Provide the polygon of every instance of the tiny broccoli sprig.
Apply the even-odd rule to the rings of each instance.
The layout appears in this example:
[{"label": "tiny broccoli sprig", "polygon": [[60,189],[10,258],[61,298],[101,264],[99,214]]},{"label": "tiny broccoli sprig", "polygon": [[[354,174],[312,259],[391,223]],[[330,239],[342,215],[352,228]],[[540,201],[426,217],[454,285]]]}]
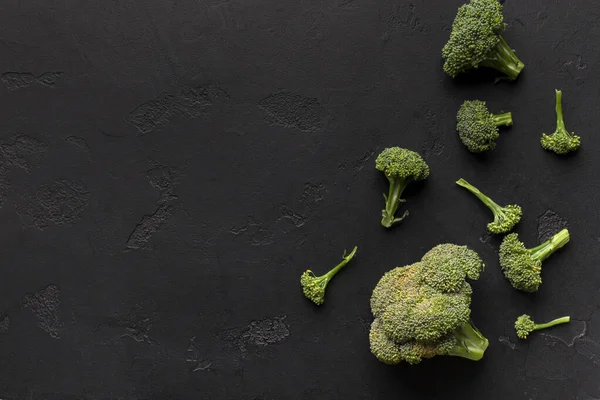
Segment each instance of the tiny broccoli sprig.
[{"label": "tiny broccoli sprig", "polygon": [[311,270],[308,270],[303,273],[300,280],[304,295],[315,304],[320,305],[324,303],[325,294],[327,286],[331,280],[346,264],[352,260],[357,251],[357,247],[354,248],[350,254],[343,253],[342,262],[325,274],[317,277]]},{"label": "tiny broccoli sprig", "polygon": [[515,323],[515,328],[517,335],[520,339],[527,339],[528,335],[532,332],[538,330],[545,329],[556,325],[563,324],[570,322],[570,316],[567,316],[560,318],[555,319],[546,323],[536,324],[529,315],[524,314],[518,317]]},{"label": "tiny broccoli sprig", "polygon": [[376,169],[384,173],[389,182],[389,191],[387,195],[383,194],[387,206],[382,211],[382,218],[381,222],[382,226],[389,228],[394,224],[402,221],[409,214],[406,210],[401,217],[396,217],[396,212],[400,204],[406,202],[401,197],[404,190],[411,182],[423,180],[429,176],[429,167],[420,155],[413,151],[398,147],[386,148],[386,149],[380,153],[376,160]]},{"label": "tiny broccoli sprig", "polygon": [[490,233],[498,234],[510,232],[521,219],[522,215],[522,210],[520,206],[516,205],[507,205],[503,207],[499,205],[461,177],[456,183],[460,186],[467,189],[472,193],[480,200],[493,212],[494,218],[493,222],[488,223],[487,227]]},{"label": "tiny broccoli sprig", "polygon": [[450,37],[442,51],[442,55],[445,60],[444,71],[453,78],[459,74],[480,66],[492,68],[504,74],[511,80],[516,80],[524,66],[523,62],[517,57],[513,49],[509,46],[501,35],[506,27],[502,10],[502,5],[496,0],[471,0],[470,2],[459,7],[456,17],[453,23]]},{"label": "tiny broccoli sprig", "polygon": [[512,126],[513,121],[511,112],[496,115],[489,112],[485,102],[477,100],[472,101],[465,101],[460,108],[457,114],[457,131],[462,142],[472,153],[478,153],[494,149],[496,145],[495,141],[499,136],[499,126]]},{"label": "tiny broccoli sprig", "polygon": [[574,133],[569,133],[565,126],[562,108],[562,93],[560,90],[556,90],[556,117],[557,115],[556,129],[554,133],[550,135],[543,133],[541,140],[541,144],[544,149],[555,152],[556,154],[563,155],[576,150],[580,147],[581,141],[579,136]]},{"label": "tiny broccoli sprig", "polygon": [[568,229],[563,229],[547,241],[534,248],[527,249],[521,241],[516,233],[511,233],[504,238],[500,246],[499,255],[500,264],[505,276],[514,288],[527,292],[534,292],[538,290],[542,282],[541,276],[542,262],[559,249],[566,245],[570,239],[570,235]]}]

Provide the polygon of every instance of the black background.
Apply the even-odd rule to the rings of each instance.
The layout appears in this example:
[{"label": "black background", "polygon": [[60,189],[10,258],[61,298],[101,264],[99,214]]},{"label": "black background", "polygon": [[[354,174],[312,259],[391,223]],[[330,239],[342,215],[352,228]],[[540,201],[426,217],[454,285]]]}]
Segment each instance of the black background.
[{"label": "black background", "polygon": [[[494,82],[494,74],[476,73],[453,81],[443,73],[440,53],[460,1],[350,0],[305,1],[3,0],[0,17],[0,193],[2,197],[0,240],[0,399],[582,399],[600,398],[599,230],[597,200],[600,184],[597,44],[600,38],[594,1],[506,1],[507,39],[527,66],[517,82]],[[443,242],[463,243],[480,252],[488,268],[474,287],[473,319],[491,343],[480,363],[443,356],[414,366],[387,367],[369,353],[370,292],[385,271],[418,260],[430,247]],[[533,295],[518,293],[503,279],[496,257],[498,239],[485,234],[492,213],[454,182],[462,176],[501,203],[520,203],[525,215],[517,230],[529,246],[567,224],[573,241],[546,262],[541,290]],[[407,191],[409,218],[400,226],[387,232],[379,224],[386,179],[374,169],[374,158],[383,148],[396,145],[419,151],[431,166],[431,178]],[[513,111],[515,127],[502,131],[496,151],[479,157],[468,153],[455,135],[455,113],[463,99],[486,99],[491,111]],[[324,273],[353,245],[359,245],[358,257],[329,285],[326,303],[319,309],[301,295],[298,276],[307,268]],[[554,88],[563,89],[566,125],[582,137],[582,148],[574,156],[560,157],[542,150],[538,139],[555,128]],[[535,334],[526,342],[517,342],[512,325],[517,316],[527,311],[541,321],[568,314],[575,320],[570,325]]]}]

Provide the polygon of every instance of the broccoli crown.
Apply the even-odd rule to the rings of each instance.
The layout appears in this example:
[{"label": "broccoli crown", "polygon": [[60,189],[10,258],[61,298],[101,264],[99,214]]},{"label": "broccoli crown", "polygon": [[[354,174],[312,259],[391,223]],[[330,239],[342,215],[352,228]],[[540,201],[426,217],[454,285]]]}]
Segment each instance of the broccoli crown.
[{"label": "broccoli crown", "polygon": [[376,160],[376,169],[383,172],[389,180],[398,179],[406,181],[418,181],[426,179],[429,175],[429,166],[418,153],[410,150],[398,147],[391,147],[384,150],[380,153]]},{"label": "broccoli crown", "polygon": [[324,304],[326,285],[327,287],[328,280],[322,277],[318,277],[310,270],[306,270],[301,276],[301,284],[305,297],[306,297],[313,302],[318,305]]},{"label": "broccoli crown", "polygon": [[542,282],[541,273],[542,261],[532,256],[530,252],[520,240],[517,233],[511,233],[504,238],[500,246],[499,253],[500,264],[505,276],[516,289],[528,292],[534,292],[538,290]]},{"label": "broccoli crown", "polygon": [[530,333],[535,330],[535,324],[529,315],[524,314],[524,315],[519,316],[515,322],[515,329],[518,337],[522,339],[526,339]]},{"label": "broccoli crown", "polygon": [[471,0],[468,4],[464,4],[459,8],[453,24],[449,40],[443,48],[442,55],[445,60],[444,71],[453,77],[472,68],[476,68],[485,60],[489,58],[489,54],[500,41],[499,35],[506,27],[503,21],[502,5],[496,0]]},{"label": "broccoli crown", "polygon": [[371,308],[375,319],[371,327],[370,340],[372,353],[381,361],[388,364],[397,364],[402,361],[415,364],[426,358],[430,358],[436,355],[459,355],[473,359],[480,359],[487,345],[487,340],[469,324],[472,289],[465,279],[477,279],[484,266],[478,255],[467,247],[450,244],[442,244],[433,248],[417,263],[404,267],[398,267],[384,274],[374,290],[371,299]]},{"label": "broccoli crown", "polygon": [[511,233],[504,238],[500,246],[499,253],[500,264],[505,276],[514,288],[527,292],[534,292],[538,290],[542,282],[541,274],[542,262],[557,250],[561,248],[570,241],[570,237],[568,229],[563,229],[547,241],[534,248],[527,249],[516,233]]},{"label": "broccoli crown", "polygon": [[522,215],[522,208],[518,205],[506,205],[494,213],[494,221],[487,224],[488,230],[492,233],[499,234],[503,233],[510,232],[518,222],[520,222]]},{"label": "broccoli crown", "polygon": [[562,92],[556,89],[556,106],[557,126],[555,132],[550,135],[543,133],[541,140],[541,144],[544,149],[552,151],[559,155],[563,155],[576,150],[580,147],[581,143],[580,137],[574,133],[569,133],[565,126],[562,108]]},{"label": "broccoli crown", "polygon": [[473,154],[495,149],[495,142],[499,135],[498,126],[505,125],[512,125],[512,114],[508,113],[496,115],[490,113],[487,107],[486,102],[478,100],[465,101],[461,106],[457,114],[457,131],[462,142]]}]

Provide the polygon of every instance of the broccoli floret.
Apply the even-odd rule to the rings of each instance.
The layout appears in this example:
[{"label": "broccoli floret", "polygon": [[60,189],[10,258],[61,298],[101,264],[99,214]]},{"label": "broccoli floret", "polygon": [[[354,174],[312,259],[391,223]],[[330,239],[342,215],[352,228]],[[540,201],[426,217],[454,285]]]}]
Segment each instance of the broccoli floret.
[{"label": "broccoli floret", "polygon": [[501,35],[507,25],[503,22],[502,5],[496,0],[471,0],[470,2],[459,7],[456,17],[453,23],[450,37],[442,51],[442,55],[445,60],[444,71],[453,78],[458,74],[480,66],[492,68],[499,71],[512,80],[516,79],[524,67],[523,62],[517,58],[514,51],[506,42]]},{"label": "broccoli floret", "polygon": [[522,215],[522,210],[520,206],[516,205],[507,205],[503,207],[500,206],[465,180],[461,178],[456,183],[460,186],[465,188],[475,195],[479,199],[494,213],[494,221],[487,224],[489,232],[497,234],[510,232],[521,219]]},{"label": "broccoli floret", "polygon": [[514,288],[527,292],[536,292],[542,282],[541,275],[542,262],[559,249],[568,243],[570,239],[569,230],[563,229],[552,237],[552,238],[536,247],[529,249],[519,240],[518,234],[512,233],[506,236],[501,243],[499,251],[499,258],[501,266],[505,276],[510,282]]},{"label": "broccoli floret", "polygon": [[421,261],[405,267],[398,267],[384,274],[374,290],[371,299],[371,309],[374,316],[370,334],[370,345],[372,353],[382,362],[388,364],[397,364],[404,361],[414,365],[424,359],[440,355],[457,356],[473,360],[481,360],[489,342],[470,322],[470,309],[472,290],[466,278],[477,279],[485,266],[477,254],[465,246],[450,244],[443,244],[435,247],[425,254]]},{"label": "broccoli floret", "polygon": [[494,149],[496,145],[495,141],[499,136],[498,126],[512,126],[512,116],[511,112],[495,115],[489,112],[485,102],[477,100],[473,101],[465,101],[462,105],[457,114],[457,131],[462,142],[472,153],[478,153]]},{"label": "broccoli floret", "polygon": [[301,276],[301,280],[300,280],[304,295],[315,304],[320,305],[324,303],[326,288],[329,283],[334,276],[353,258],[357,251],[357,247],[355,247],[350,254],[344,253],[342,262],[328,272],[324,275],[318,277],[310,270],[305,271]]},{"label": "broccoli floret", "polygon": [[526,339],[530,333],[534,331],[548,328],[553,326],[570,322],[570,316],[566,316],[561,318],[558,318],[546,323],[540,324],[536,324],[529,315],[524,314],[517,318],[515,324],[515,328],[517,335],[520,339]]},{"label": "broccoli floret", "polygon": [[381,223],[384,227],[389,228],[394,224],[403,220],[409,214],[406,210],[401,218],[395,217],[399,204],[406,202],[401,197],[404,190],[411,182],[425,180],[429,175],[429,168],[427,164],[419,154],[413,151],[398,147],[387,148],[376,158],[376,169],[383,172],[387,178],[390,184],[388,196],[384,194],[384,198],[386,202],[386,207],[382,212],[382,219]]},{"label": "broccoli floret", "polygon": [[577,150],[581,145],[580,137],[574,133],[569,133],[565,126],[562,109],[562,93],[560,90],[556,90],[556,112],[557,120],[555,132],[551,135],[543,134],[541,140],[541,144],[544,149],[549,150],[561,155]]}]

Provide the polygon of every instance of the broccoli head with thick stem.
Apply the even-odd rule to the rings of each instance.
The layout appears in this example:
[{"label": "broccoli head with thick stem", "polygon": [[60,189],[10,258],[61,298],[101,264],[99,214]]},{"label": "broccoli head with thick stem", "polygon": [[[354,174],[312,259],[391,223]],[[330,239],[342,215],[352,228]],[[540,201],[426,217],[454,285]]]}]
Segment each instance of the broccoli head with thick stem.
[{"label": "broccoli head with thick stem", "polygon": [[493,212],[494,216],[494,220],[487,225],[489,232],[497,234],[510,232],[521,219],[522,215],[522,210],[520,206],[516,205],[507,205],[503,207],[499,205],[461,177],[456,183],[460,186],[465,188],[471,192]]},{"label": "broccoli head with thick stem", "polygon": [[557,120],[555,132],[551,135],[543,134],[541,140],[541,144],[544,149],[555,152],[556,154],[563,155],[576,150],[580,147],[581,141],[579,136],[574,133],[569,133],[565,126],[562,108],[562,93],[560,90],[556,90],[556,114]]},{"label": "broccoli head with thick stem", "polygon": [[516,79],[524,67],[523,63],[517,56],[501,35],[506,26],[502,11],[502,5],[496,0],[471,0],[470,2],[459,7],[456,17],[453,23],[450,37],[442,51],[442,55],[445,60],[444,71],[453,78],[459,74],[481,66],[492,68],[502,73],[512,80]]},{"label": "broccoli head with thick stem", "polygon": [[400,222],[408,215],[408,211],[405,211],[402,217],[395,217],[396,212],[400,204],[406,202],[401,197],[404,190],[411,182],[425,180],[429,175],[429,167],[420,155],[413,151],[398,147],[387,148],[376,158],[376,169],[384,173],[389,182],[389,191],[387,195],[383,194],[387,206],[382,211],[382,226],[389,228],[394,224]]},{"label": "broccoli head with thick stem", "polygon": [[325,294],[327,286],[333,277],[353,258],[357,251],[357,247],[354,247],[351,253],[347,255],[344,253],[342,261],[339,264],[324,275],[318,277],[310,270],[305,271],[301,276],[301,284],[305,297],[318,305],[324,304]]},{"label": "broccoli head with thick stem", "polygon": [[534,331],[548,328],[553,326],[570,322],[570,316],[567,316],[555,319],[546,323],[536,324],[529,315],[524,314],[524,315],[519,316],[515,322],[515,328],[517,335],[520,339],[527,339],[530,333]]},{"label": "broccoli head with thick stem", "polygon": [[457,114],[457,131],[462,142],[471,152],[476,153],[492,150],[497,146],[495,142],[499,135],[499,126],[512,126],[512,113],[494,114],[490,113],[485,102],[477,100],[472,101],[465,101],[460,108]]},{"label": "broccoli head with thick stem", "polygon": [[516,233],[511,233],[504,238],[500,246],[499,253],[500,264],[505,276],[514,288],[527,292],[534,292],[538,290],[542,282],[541,273],[543,261],[556,251],[568,243],[570,239],[569,230],[563,229],[547,241],[531,249],[527,249]]},{"label": "broccoli head with thick stem", "polygon": [[424,359],[440,355],[458,356],[472,360],[481,360],[489,342],[470,322],[470,309],[472,290],[466,278],[477,280],[484,266],[478,255],[467,247],[450,244],[443,244],[435,247],[425,254],[421,261],[405,267],[398,267],[384,274],[374,290],[371,299],[371,309],[375,319],[371,325],[370,338],[371,352],[382,362],[388,364],[397,364],[404,361],[414,365]]}]

